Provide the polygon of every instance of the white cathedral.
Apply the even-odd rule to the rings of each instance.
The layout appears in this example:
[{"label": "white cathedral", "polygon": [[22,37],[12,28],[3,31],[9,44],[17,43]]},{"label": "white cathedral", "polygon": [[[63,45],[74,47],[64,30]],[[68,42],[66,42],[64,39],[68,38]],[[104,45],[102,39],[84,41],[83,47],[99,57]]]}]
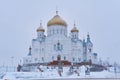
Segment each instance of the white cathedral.
[{"label": "white cathedral", "polygon": [[83,63],[87,63],[91,62],[93,64],[97,64],[98,62],[97,55],[98,54],[93,52],[93,44],[90,39],[90,35],[88,33],[87,36],[87,40],[79,38],[79,31],[76,26],[74,23],[74,25],[70,32],[70,34],[69,36],[67,35],[68,31],[67,29],[68,27],[66,22],[59,16],[57,11],[56,10],[56,14],[53,18],[48,21],[47,26],[47,35],[45,35],[45,30],[42,25],[42,23],[39,24],[41,25],[37,28],[36,33],[37,31],[37,35],[36,39],[32,39],[32,45],[29,49],[29,53],[28,54],[23,60],[23,67],[27,69],[28,67],[32,69],[39,65],[42,65],[53,66],[57,65],[59,60],[64,64],[61,65],[65,66],[68,66],[76,63],[77,64]]}]

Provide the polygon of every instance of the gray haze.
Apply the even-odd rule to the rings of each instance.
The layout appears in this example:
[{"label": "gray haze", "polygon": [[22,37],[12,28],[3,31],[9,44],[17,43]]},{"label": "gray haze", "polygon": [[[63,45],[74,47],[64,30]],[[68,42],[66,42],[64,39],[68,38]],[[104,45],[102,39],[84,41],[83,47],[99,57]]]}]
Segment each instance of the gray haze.
[{"label": "gray haze", "polygon": [[10,57],[14,56],[14,64],[18,64],[20,60],[21,59],[28,54],[28,49],[31,44],[31,40],[36,37],[36,30],[39,26],[40,20],[42,20],[42,23],[45,29],[47,28],[46,25],[48,21],[49,20],[55,15],[56,7],[57,5],[58,7],[59,15],[67,22],[68,26],[68,30],[70,30],[73,26],[75,20],[76,25],[78,28],[80,33],[79,34],[81,39],[86,38],[87,31],[88,33],[89,31],[91,38],[91,39],[94,45],[94,52],[97,52],[99,57],[105,60],[109,58],[109,61],[115,62],[113,61],[119,62],[120,58],[120,35],[119,37],[120,31],[120,0],[0,0],[0,65],[11,65],[12,58]]}]

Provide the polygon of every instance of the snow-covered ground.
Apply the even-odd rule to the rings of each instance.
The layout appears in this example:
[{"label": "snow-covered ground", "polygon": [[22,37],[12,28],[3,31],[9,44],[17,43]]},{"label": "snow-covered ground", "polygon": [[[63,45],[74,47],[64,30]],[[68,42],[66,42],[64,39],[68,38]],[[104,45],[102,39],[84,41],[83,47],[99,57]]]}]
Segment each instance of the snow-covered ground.
[{"label": "snow-covered ground", "polygon": [[[5,79],[9,80],[7,79],[12,80],[19,80],[28,79],[26,80],[35,79],[51,79],[55,78],[53,79],[66,78],[120,78],[120,73],[115,73],[112,71],[112,67],[110,71],[105,70],[100,72],[90,72],[90,75],[85,75],[85,68],[84,66],[82,67],[78,68],[80,69],[74,68],[73,72],[70,72],[69,68],[68,67],[64,67],[62,72],[61,73],[61,77],[59,73],[58,74],[58,69],[56,68],[52,68],[46,69],[48,68],[43,68],[43,72],[38,72],[36,69],[36,72],[0,72],[0,78],[1,78],[0,80],[7,80]],[[78,72],[75,72],[76,71]]]}]

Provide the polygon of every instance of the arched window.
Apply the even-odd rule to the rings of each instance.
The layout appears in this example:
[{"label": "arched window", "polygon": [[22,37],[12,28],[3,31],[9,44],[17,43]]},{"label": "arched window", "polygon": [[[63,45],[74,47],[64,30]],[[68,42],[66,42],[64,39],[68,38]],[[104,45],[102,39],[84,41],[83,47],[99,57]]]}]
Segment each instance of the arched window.
[{"label": "arched window", "polygon": [[44,57],[42,57],[42,61],[44,61]]},{"label": "arched window", "polygon": [[62,33],[62,28],[61,30],[61,35]]},{"label": "arched window", "polygon": [[64,60],[66,60],[66,56],[64,56]]},{"label": "arched window", "polygon": [[75,35],[75,40],[76,38],[76,33]]},{"label": "arched window", "polygon": [[61,45],[61,50],[63,50],[63,45]]},{"label": "arched window", "polygon": [[56,44],[54,44],[54,50],[56,50]]},{"label": "arched window", "polygon": [[61,50],[59,41],[57,44],[57,50]]},{"label": "arched window", "polygon": [[91,48],[90,47],[89,52],[91,52]]},{"label": "arched window", "polygon": [[54,50],[58,51],[62,51],[63,50],[63,46],[59,41],[55,44],[54,45]]},{"label": "arched window", "polygon": [[73,61],[75,61],[75,58],[73,58]]},{"label": "arched window", "polygon": [[78,57],[78,61],[81,61],[80,57],[79,59]]},{"label": "arched window", "polygon": [[54,56],[52,56],[52,60],[54,60]]},{"label": "arched window", "polygon": [[41,37],[41,34],[38,35]]},{"label": "arched window", "polygon": [[44,48],[42,48],[42,51],[44,51]]}]

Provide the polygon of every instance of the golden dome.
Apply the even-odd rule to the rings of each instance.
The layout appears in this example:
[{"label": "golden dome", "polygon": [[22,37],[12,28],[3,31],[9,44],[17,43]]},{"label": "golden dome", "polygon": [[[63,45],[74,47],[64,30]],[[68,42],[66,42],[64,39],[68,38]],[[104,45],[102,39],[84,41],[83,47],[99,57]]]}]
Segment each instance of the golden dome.
[{"label": "golden dome", "polygon": [[40,23],[40,25],[36,31],[39,32],[44,32],[45,31],[42,26],[42,23]]},{"label": "golden dome", "polygon": [[73,32],[79,32],[79,31],[76,27],[74,23],[74,26],[72,30],[70,31]]},{"label": "golden dome", "polygon": [[52,25],[62,25],[66,27],[67,27],[67,23],[63,20],[62,19],[59,15],[56,14],[52,19],[48,21],[47,25],[48,27]]}]

